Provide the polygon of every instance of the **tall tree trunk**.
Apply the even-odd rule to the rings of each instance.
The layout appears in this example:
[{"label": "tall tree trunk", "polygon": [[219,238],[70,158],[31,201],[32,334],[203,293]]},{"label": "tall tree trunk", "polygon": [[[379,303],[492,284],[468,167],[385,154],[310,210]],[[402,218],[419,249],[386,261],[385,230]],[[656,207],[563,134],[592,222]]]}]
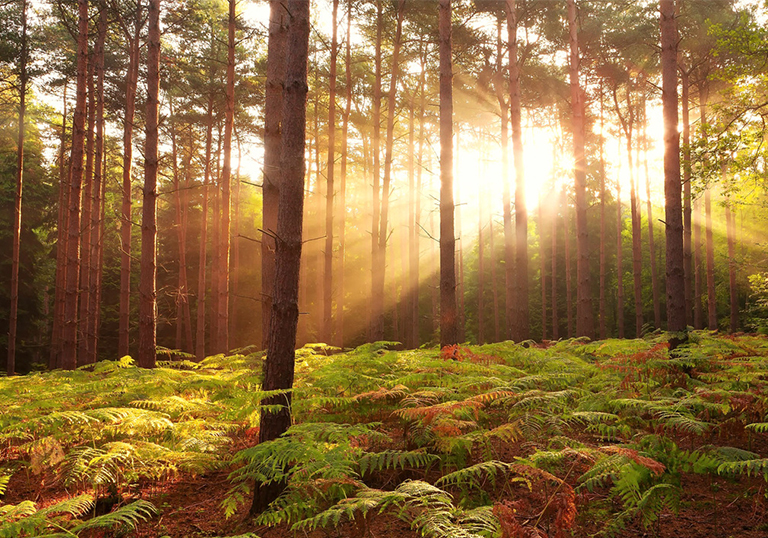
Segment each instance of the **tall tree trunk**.
[{"label": "tall tree trunk", "polygon": [[[305,164],[304,160],[307,82],[307,64],[310,2],[303,0],[289,0],[287,7],[290,16],[288,56],[286,61],[281,166],[282,170],[276,238],[276,267],[271,332],[264,370],[263,391],[286,390],[283,395],[272,397],[263,403],[283,406],[278,412],[262,411],[259,442],[265,442],[276,438],[285,432],[290,425],[291,390],[294,374],[296,333],[298,320],[298,292],[302,239]],[[257,484],[250,513],[262,512],[281,492],[285,483],[274,483],[269,485]]]},{"label": "tall tree trunk", "polygon": [[[658,279],[658,270],[655,246],[654,225],[651,196],[651,177],[649,172],[648,159],[648,155],[649,151],[647,133],[647,109],[645,96],[644,94],[642,112],[643,116],[642,133],[644,160],[644,168],[646,189],[649,243],[652,285],[652,294],[654,306],[654,327],[658,329],[662,327],[661,302]],[[689,241],[688,248],[690,251],[690,182],[686,182],[686,188],[688,189],[687,214],[688,224],[684,225],[684,229],[687,230],[687,236]],[[686,307],[687,324],[690,316],[689,308]]]},{"label": "tall tree trunk", "polygon": [[454,205],[453,194],[453,146],[452,53],[451,0],[439,0],[439,50],[440,72],[439,77],[440,99],[440,175],[441,182],[440,195],[440,347],[458,343],[455,261]]},{"label": "tall tree trunk", "polygon": [[501,19],[499,19],[497,29],[497,70],[496,93],[500,108],[501,130],[500,128],[501,146],[503,191],[502,197],[503,209],[505,275],[505,338],[512,338],[513,324],[513,306],[515,302],[514,260],[514,241],[512,225],[511,202],[511,190],[509,178],[509,135],[508,131],[509,105],[505,98],[503,89],[502,62]]},{"label": "tall tree trunk", "polygon": [[217,121],[217,130],[216,139],[217,147],[215,153],[215,168],[212,173],[212,182],[213,192],[212,196],[211,219],[212,226],[211,235],[211,262],[210,297],[210,328],[209,332],[210,346],[213,353],[217,353],[220,348],[218,341],[219,333],[218,326],[219,320],[218,311],[219,300],[218,285],[220,281],[221,255],[222,251],[220,247],[221,235],[221,179],[222,131],[221,121]]},{"label": "tall tree trunk", "polygon": [[262,348],[267,349],[272,307],[272,292],[274,287],[275,251],[274,233],[277,227],[277,204],[279,196],[280,174],[282,99],[282,86],[284,74],[285,60],[288,45],[287,36],[287,17],[282,0],[270,0],[270,12],[265,99],[263,202],[263,220],[262,229],[268,233],[262,234],[261,253],[262,307]]},{"label": "tall tree trunk", "polygon": [[372,267],[371,275],[370,322],[369,328],[371,341],[383,340],[384,335],[384,305],[383,301],[384,273],[384,260],[380,259],[381,254],[379,232],[381,207],[380,202],[381,189],[380,184],[380,141],[381,115],[382,45],[383,15],[382,0],[377,0],[375,59],[375,73],[373,107],[373,134],[372,138],[373,164],[372,229],[372,253],[371,257]]},{"label": "tall tree trunk", "polygon": [[[477,322],[478,326],[477,343],[482,344],[486,343],[485,326],[485,305],[484,300],[485,282],[484,278],[485,268],[484,260],[485,256],[484,234],[483,231],[485,222],[483,213],[484,199],[483,186],[482,181],[478,181],[478,237],[477,241],[478,247],[478,271],[477,294],[478,299]],[[486,156],[482,152],[480,156],[481,162],[481,177],[487,177]]]},{"label": "tall tree trunk", "polygon": [[[686,331],[683,241],[682,189],[680,171],[680,160],[678,122],[677,65],[677,52],[678,34],[675,19],[675,0],[660,0],[661,52],[662,82],[662,99],[664,123],[664,166],[665,190],[667,320],[669,331]],[[670,342],[672,350],[678,342],[674,340]]]},{"label": "tall tree trunk", "polygon": [[[206,121],[206,134],[203,189],[202,194],[201,229],[200,233],[199,256],[196,322],[195,354],[198,361],[202,360],[205,356],[205,336],[206,274],[206,256],[209,186],[210,182],[213,128],[213,116],[214,96],[212,92],[208,98]],[[265,147],[265,169],[267,156]]]},{"label": "tall tree trunk", "polygon": [[[557,283],[557,238],[558,216],[557,202],[556,201],[552,219],[551,238],[551,268],[552,280],[551,293],[552,315],[552,339],[555,340],[559,339],[559,324],[558,313],[557,290],[556,281]],[[553,186],[553,197],[557,195],[554,184]]]},{"label": "tall tree trunk", "polygon": [[28,44],[27,35],[27,0],[22,0],[21,9],[22,25],[19,79],[19,100],[16,173],[16,190],[14,210],[11,283],[10,300],[8,353],[7,360],[7,376],[15,375],[16,355],[16,339],[17,331],[20,246],[22,208],[24,154],[25,130],[26,96],[28,78],[27,73]]},{"label": "tall tree trunk", "polygon": [[593,319],[590,282],[589,261],[589,241],[587,225],[586,166],[584,113],[584,98],[579,80],[579,59],[577,13],[575,0],[568,0],[568,11],[570,42],[570,57],[569,70],[573,120],[574,174],[577,245],[577,309],[576,332],[577,336],[593,337]]},{"label": "tall tree trunk", "polygon": [[338,47],[338,14],[339,0],[332,0],[332,36],[330,60],[329,90],[328,131],[328,152],[326,182],[325,233],[325,241],[323,291],[323,316],[321,334],[321,341],[331,344],[333,328],[332,323],[333,278],[334,194],[336,115],[336,91]]},{"label": "tall tree trunk", "polygon": [[617,91],[615,88],[613,94],[616,111],[625,135],[628,167],[630,182],[630,197],[632,244],[633,285],[635,314],[635,338],[641,337],[643,321],[642,296],[642,285],[641,216],[637,193],[637,186],[639,182],[637,178],[636,163],[633,159],[633,139],[635,119],[635,115],[631,97],[631,82],[627,83],[627,112],[626,117],[622,115],[617,95]]},{"label": "tall tree trunk", "polygon": [[337,275],[337,289],[338,287],[336,322],[336,344],[343,349],[345,340],[344,323],[345,281],[344,274],[345,269],[346,211],[346,193],[348,158],[348,136],[352,102],[352,70],[351,47],[351,34],[352,2],[347,5],[347,22],[345,48],[345,108],[342,115],[342,127],[340,179],[340,186],[338,195],[339,221],[339,247]]},{"label": "tall tree trunk", "polygon": [[730,306],[730,332],[733,333],[737,332],[739,327],[739,311],[736,275],[737,265],[735,247],[735,215],[732,206],[732,200],[726,200],[725,209],[729,263],[729,284]]},{"label": "tall tree trunk", "polygon": [[711,197],[711,192],[708,187],[705,191],[705,199],[704,203],[705,207],[706,245],[706,262],[707,303],[708,317],[708,330],[717,330],[718,326],[716,296],[715,285],[714,244],[712,218]]},{"label": "tall tree trunk", "polygon": [[[417,187],[415,214],[416,221],[415,226],[417,257],[415,268],[411,273],[413,293],[415,297],[414,308],[414,318],[417,346],[420,342],[419,329],[419,301],[420,291],[419,258],[421,254],[419,241],[421,225],[421,194],[424,189],[423,182],[425,131],[426,97],[426,73],[427,45],[423,40],[420,45],[420,65],[419,88],[420,93],[419,114],[419,126],[416,183]],[[434,328],[435,316],[430,316],[430,327]],[[430,254],[433,250],[435,241],[430,241]],[[434,212],[430,210],[430,220]],[[431,330],[429,334],[433,334],[435,330]]]},{"label": "tall tree trunk", "polygon": [[703,286],[702,267],[701,214],[701,198],[697,198],[694,203],[694,213],[693,217],[694,229],[694,237],[693,239],[694,247],[693,251],[694,257],[693,269],[694,273],[694,320],[693,324],[695,329],[704,329],[704,316],[702,304]]},{"label": "tall tree trunk", "polygon": [[232,250],[230,302],[231,317],[230,318],[230,346],[235,349],[241,346],[238,336],[239,318],[238,314],[239,308],[238,301],[239,297],[240,283],[241,254],[240,243],[236,238],[240,237],[240,228],[241,174],[242,152],[241,138],[235,129],[234,134],[237,143],[238,163],[234,177],[233,221],[231,238]]},{"label": "tall tree trunk", "polygon": [[490,195],[488,198],[488,212],[489,216],[488,221],[488,231],[490,258],[491,284],[491,291],[493,311],[494,329],[494,335],[493,342],[499,342],[501,338],[500,328],[499,301],[497,290],[497,275],[496,271],[497,259],[495,248],[493,218],[493,214]]},{"label": "tall tree trunk", "polygon": [[510,95],[509,106],[512,134],[512,140],[515,174],[515,272],[516,276],[515,280],[513,326],[512,338],[518,342],[529,339],[529,316],[528,297],[529,293],[528,274],[528,248],[527,244],[528,220],[526,204],[522,133],[522,113],[520,89],[520,73],[517,55],[517,19],[516,0],[507,0],[507,15],[509,62],[509,91]]},{"label": "tall tree trunk", "polygon": [[231,161],[234,118],[235,88],[235,41],[236,19],[236,0],[229,0],[228,21],[228,32],[225,118],[223,147],[224,157],[221,178],[221,219],[219,269],[217,312],[217,344],[219,353],[229,351],[229,306],[230,282],[231,228]]},{"label": "tall tree trunk", "polygon": [[618,178],[616,182],[617,190],[617,254],[616,258],[617,266],[617,316],[618,336],[621,340],[625,335],[624,311],[623,260],[623,243],[622,239],[623,225],[621,194],[621,184]]},{"label": "tall tree trunk", "polygon": [[77,330],[79,269],[80,203],[83,169],[83,160],[86,112],[88,47],[88,0],[78,0],[77,84],[76,100],[73,123],[70,178],[67,253],[66,285],[63,317],[61,367],[72,371],[77,365]]},{"label": "tall tree trunk", "polygon": [[562,196],[562,207],[564,223],[564,244],[566,283],[566,300],[567,322],[567,334],[568,338],[572,338],[575,334],[574,329],[573,309],[572,305],[573,301],[572,284],[572,266],[570,248],[570,214],[567,197],[567,190],[563,187]]},{"label": "tall tree trunk", "polygon": [[66,152],[67,92],[67,85],[65,80],[63,95],[62,123],[60,136],[59,161],[59,187],[57,225],[57,249],[53,320],[53,325],[51,333],[51,349],[49,357],[49,369],[55,369],[61,367],[62,336],[65,295],[68,229],[68,208],[69,176],[65,158]]},{"label": "tall tree trunk", "polygon": [[104,48],[107,30],[107,8],[102,4],[99,8],[99,17],[97,27],[97,40],[94,53],[95,59],[96,91],[94,168],[90,230],[88,296],[89,301],[86,335],[88,342],[86,347],[88,351],[84,359],[84,363],[91,364],[96,363],[98,356],[98,342],[99,334],[101,267],[100,256],[102,241],[102,217],[104,200],[102,194],[104,190],[104,162],[105,158],[104,143]]},{"label": "tall tree trunk", "polygon": [[416,208],[418,197],[415,166],[415,88],[410,92],[409,101],[408,142],[408,190],[409,194],[408,205],[409,209],[408,224],[408,242],[407,247],[408,267],[402,276],[406,292],[407,310],[406,321],[407,325],[406,334],[406,341],[409,348],[413,349],[418,346],[418,274],[419,238],[418,234]]},{"label": "tall tree trunk", "polygon": [[694,288],[692,238],[692,197],[691,180],[692,172],[690,138],[690,122],[689,75],[681,64],[680,69],[681,77],[682,105],[683,139],[683,187],[684,209],[684,259],[685,281],[686,311],[686,324],[691,325],[694,306]]},{"label": "tall tree trunk", "polygon": [[[460,184],[454,184],[454,208],[455,230],[454,234],[457,238],[457,244],[455,248],[456,253],[454,257],[456,266],[457,286],[457,337],[459,342],[464,342],[465,326],[464,287],[463,241],[462,240],[462,209]],[[459,162],[461,144],[460,143],[460,129],[457,126],[455,140],[454,163]],[[461,166],[454,165],[454,169]]]},{"label": "tall tree trunk", "polygon": [[149,0],[148,22],[147,63],[148,67],[147,80],[147,106],[145,124],[146,137],[145,144],[145,174],[143,191],[141,264],[140,268],[139,339],[138,366],[145,368],[154,368],[156,359],[157,302],[156,285],[156,262],[157,228],[156,209],[157,201],[158,145],[159,71],[160,33],[159,25],[160,0]]},{"label": "tall tree trunk", "polygon": [[96,106],[94,74],[95,70],[94,53],[90,51],[87,75],[88,95],[87,99],[88,107],[86,137],[85,147],[86,161],[82,199],[80,245],[79,307],[78,328],[78,366],[86,363],[90,354],[88,332],[88,321],[91,317],[90,306],[90,241],[92,229],[92,208],[94,200],[94,194],[98,189],[94,184],[94,149]]},{"label": "tall tree trunk", "polygon": [[397,22],[396,33],[393,44],[393,51],[390,83],[388,93],[384,172],[381,193],[381,204],[380,219],[378,235],[378,255],[377,262],[380,266],[380,270],[376,272],[377,279],[374,293],[378,293],[384,298],[384,283],[386,263],[386,247],[389,234],[389,194],[391,186],[391,179],[394,143],[394,124],[396,112],[396,101],[399,70],[399,59],[402,37],[402,26],[405,4],[405,0],[398,0]]},{"label": "tall tree trunk", "polygon": [[[173,184],[177,239],[179,248],[178,257],[179,264],[176,331],[176,348],[191,352],[194,346],[191,331],[191,318],[189,302],[189,294],[186,255],[187,250],[186,243],[186,232],[184,220],[184,210],[186,199],[182,197],[182,189],[178,167],[178,149],[176,126],[176,120],[173,107],[173,100],[169,97],[171,142],[172,150],[172,178]],[[183,336],[186,347],[182,342]]]},{"label": "tall tree trunk", "polygon": [[[129,41],[129,60],[126,79],[126,104],[123,131],[123,156],[122,197],[120,231],[121,243],[120,290],[118,342],[118,355],[124,356],[129,354],[130,329],[131,257],[131,230],[132,226],[131,209],[133,142],[134,117],[139,65],[140,43],[141,15],[139,10],[136,15],[133,37],[127,36]],[[142,4],[137,3],[137,8]]]},{"label": "tall tree trunk", "polygon": [[544,216],[543,206],[544,200],[543,191],[540,191],[538,203],[538,220],[539,242],[540,270],[541,294],[541,305],[542,341],[547,339],[547,297],[546,274],[546,251],[544,241],[544,226],[543,228]]},{"label": "tall tree trunk", "polygon": [[604,96],[603,83],[601,80],[600,85],[600,124],[599,155],[600,207],[600,266],[599,315],[599,333],[600,339],[607,339],[607,281],[606,216],[606,190],[605,185],[606,173],[605,150],[605,139]]}]

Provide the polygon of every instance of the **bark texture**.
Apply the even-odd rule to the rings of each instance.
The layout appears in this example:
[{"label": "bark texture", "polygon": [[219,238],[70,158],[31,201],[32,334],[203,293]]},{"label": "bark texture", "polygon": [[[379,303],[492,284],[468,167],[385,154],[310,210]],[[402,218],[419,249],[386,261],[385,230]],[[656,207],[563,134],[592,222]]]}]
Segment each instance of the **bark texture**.
[{"label": "bark texture", "polygon": [[455,259],[454,205],[453,192],[453,138],[452,57],[451,0],[439,0],[439,48],[440,70],[439,82],[440,94],[440,176],[441,180],[440,197],[440,346],[458,344]]},{"label": "bark texture", "polygon": [[[304,158],[307,84],[307,67],[310,1],[302,0],[289,0],[287,7],[290,16],[288,53],[286,62],[282,137],[281,178],[276,239],[276,266],[271,331],[264,371],[263,391],[284,390],[285,394],[266,400],[265,405],[282,405],[278,412],[262,411],[259,442],[264,442],[277,438],[287,430],[291,423],[290,407],[295,361],[295,348],[299,309],[298,304],[299,278],[302,243],[305,162]],[[266,486],[257,484],[250,513],[262,512],[279,494],[285,485],[275,484]]]},{"label": "bark texture", "polygon": [[660,0],[661,52],[662,82],[662,98],[664,125],[664,154],[666,249],[667,324],[670,331],[686,331],[683,239],[682,190],[680,168],[680,154],[678,124],[677,59],[678,34],[675,19],[675,0]]},{"label": "bark texture", "polygon": [[160,0],[150,0],[148,13],[147,72],[147,95],[145,127],[146,134],[145,147],[145,171],[141,231],[142,241],[139,292],[139,337],[138,366],[145,368],[154,368],[156,360],[156,333],[157,329],[156,276],[157,221],[156,217],[157,197],[158,151],[159,68],[160,38],[159,20],[160,10]]}]

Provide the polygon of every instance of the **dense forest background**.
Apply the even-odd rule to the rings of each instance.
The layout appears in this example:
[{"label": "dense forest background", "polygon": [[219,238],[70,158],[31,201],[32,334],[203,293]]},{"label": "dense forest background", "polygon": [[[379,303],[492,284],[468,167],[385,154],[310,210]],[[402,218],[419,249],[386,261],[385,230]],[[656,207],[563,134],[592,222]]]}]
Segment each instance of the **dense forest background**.
[{"label": "dense forest background", "polygon": [[[572,57],[566,2],[519,0],[512,18],[504,1],[464,0],[453,4],[454,180],[459,341],[475,343],[578,336],[631,338],[666,327],[665,252],[658,2],[580,1],[570,27],[578,32],[577,64],[585,119],[588,292],[594,328],[589,335],[577,328],[577,198],[574,189]],[[0,4],[0,295],[0,343],[8,349],[20,122],[23,126],[23,200],[20,229],[16,372],[56,366],[63,325],[78,326],[78,363],[136,353],[145,168],[147,6],[122,0],[87,3],[88,61],[82,194],[75,204],[80,220],[79,235],[70,229],[72,145],[76,111],[78,13],[84,3],[14,0]],[[431,1],[313,1],[308,80],[306,183],[298,345],[316,341],[347,348],[371,340],[400,341],[411,347],[438,342],[439,135],[437,6]],[[262,280],[266,237],[273,232],[263,226],[263,156],[269,4],[265,2],[189,0],[162,3],[158,140],[157,344],[200,357],[248,345],[263,346],[263,306],[270,293]],[[765,118],[768,113],[768,41],[765,2],[678,1],[680,104],[686,239],[686,310],[690,327],[757,332],[768,328],[768,276],[765,261],[767,187]],[[78,319],[64,320],[62,271],[73,236],[78,243]],[[510,59],[519,73],[519,94],[511,98]],[[517,99],[521,130],[508,126]],[[517,132],[524,152],[512,154]]]}]

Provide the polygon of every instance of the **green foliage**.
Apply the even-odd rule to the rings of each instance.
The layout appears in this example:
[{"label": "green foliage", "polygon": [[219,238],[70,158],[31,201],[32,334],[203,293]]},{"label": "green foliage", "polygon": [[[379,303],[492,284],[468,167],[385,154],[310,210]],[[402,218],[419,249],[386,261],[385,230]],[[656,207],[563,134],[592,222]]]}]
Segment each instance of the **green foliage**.
[{"label": "green foliage", "polygon": [[[13,473],[25,472],[34,479],[57,480],[72,492],[72,502],[47,513],[28,500],[1,506],[4,526],[29,534],[62,532],[48,526],[53,522],[78,533],[95,496],[114,491],[124,500],[103,524],[117,527],[151,517],[148,506],[127,504],[145,484],[225,468],[232,486],[222,504],[223,515],[232,516],[251,501],[254,483],[284,483],[284,493],[256,520],[259,525],[287,525],[298,531],[352,525],[362,530],[376,517],[399,517],[425,536],[492,536],[557,532],[565,536],[576,522],[576,489],[607,496],[616,508],[600,523],[603,534],[620,534],[625,526],[658,524],[660,514],[678,509],[686,474],[726,475],[731,479],[768,474],[765,458],[749,450],[748,440],[768,434],[765,372],[768,343],[763,336],[722,337],[695,331],[678,356],[671,360],[660,336],[645,341],[561,342],[548,349],[522,347],[511,343],[460,349],[459,360],[447,360],[434,349],[393,353],[383,343],[329,356],[307,347],[298,353],[292,427],[279,439],[256,445],[254,434],[266,398],[285,393],[260,391],[261,354],[213,356],[190,368],[159,368],[151,373],[136,368],[129,357],[84,369],[0,379],[0,438],[15,456],[0,473],[0,489],[11,486]],[[745,441],[732,447],[706,444],[734,428]],[[538,505],[528,508],[516,503],[523,498]]]},{"label": "green foliage", "polygon": [[84,521],[78,521],[95,507],[93,497],[89,495],[81,495],[57,503],[46,508],[38,510],[32,501],[24,501],[17,505],[7,505],[0,507],[0,537],[11,538],[35,537],[40,538],[68,538],[79,536],[82,532],[92,529],[135,529],[138,524],[150,518],[158,512],[151,503],[140,500],[121,507],[110,513],[90,518]]}]

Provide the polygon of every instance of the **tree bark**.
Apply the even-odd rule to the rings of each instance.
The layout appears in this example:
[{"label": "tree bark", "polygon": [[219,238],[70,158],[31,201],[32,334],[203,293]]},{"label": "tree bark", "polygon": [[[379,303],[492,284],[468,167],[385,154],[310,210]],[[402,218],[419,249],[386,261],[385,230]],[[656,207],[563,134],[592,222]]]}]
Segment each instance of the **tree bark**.
[{"label": "tree bark", "polygon": [[267,349],[272,308],[272,292],[274,285],[275,258],[275,246],[273,235],[277,227],[277,208],[279,196],[280,174],[282,99],[282,87],[285,65],[285,57],[288,45],[287,36],[287,19],[282,0],[270,0],[270,12],[265,99],[264,149],[263,204],[263,218],[262,229],[268,233],[262,234],[261,251],[262,311],[262,348]]},{"label": "tree bark", "polygon": [[528,274],[528,248],[527,243],[528,223],[525,190],[522,132],[522,113],[520,91],[520,73],[517,55],[517,19],[516,0],[507,0],[507,19],[509,54],[509,91],[510,95],[509,106],[512,134],[512,140],[515,174],[515,275],[514,306],[512,339],[518,341],[528,340],[529,336],[529,316],[528,297],[529,293]]},{"label": "tree bark", "polygon": [[83,155],[84,149],[87,85],[88,41],[88,0],[78,0],[77,84],[72,140],[69,199],[66,282],[65,299],[63,316],[61,368],[73,371],[77,365],[77,330],[79,270],[80,202],[83,172]]},{"label": "tree bark", "polygon": [[593,318],[591,298],[589,263],[589,242],[587,222],[586,167],[584,113],[584,98],[579,80],[579,57],[577,12],[575,0],[568,0],[568,11],[570,42],[570,59],[569,68],[573,129],[574,169],[577,245],[577,307],[576,336],[593,337]]},{"label": "tree bark", "polygon": [[600,282],[599,299],[599,333],[600,339],[607,339],[607,265],[606,232],[606,190],[605,185],[606,173],[605,150],[605,135],[604,100],[603,82],[601,80],[600,87],[600,124],[599,157],[600,207],[600,273],[599,278]]},{"label": "tree bark", "polygon": [[218,269],[217,334],[216,342],[218,352],[225,352],[229,350],[229,314],[231,237],[231,184],[232,168],[231,164],[234,117],[235,91],[235,41],[236,19],[236,0],[228,0],[228,26],[226,86],[224,135],[223,148],[223,164],[221,178],[221,217],[219,265]]},{"label": "tree bark", "polygon": [[419,244],[417,208],[419,191],[417,191],[415,164],[415,96],[416,90],[414,89],[410,92],[409,101],[408,156],[408,190],[409,194],[408,239],[407,249],[408,265],[407,271],[402,276],[404,285],[407,309],[406,321],[407,325],[406,334],[406,341],[409,348],[414,349],[418,346],[419,325],[418,320],[418,270]]},{"label": "tree bark", "polygon": [[572,265],[570,247],[570,219],[568,202],[566,189],[564,188],[562,194],[562,206],[564,222],[564,245],[566,280],[566,299],[567,321],[567,335],[570,339],[575,336],[574,329],[572,279]]},{"label": "tree bark", "polygon": [[129,43],[129,61],[126,79],[126,104],[123,131],[123,155],[122,198],[120,232],[121,243],[120,292],[118,343],[118,355],[124,356],[129,354],[130,331],[131,256],[131,230],[132,226],[131,209],[132,202],[131,197],[132,186],[131,182],[133,151],[133,134],[136,96],[138,76],[140,48],[141,13],[137,10],[133,37],[127,36]]},{"label": "tree bark", "polygon": [[88,322],[91,318],[90,305],[90,263],[90,241],[92,229],[92,208],[94,200],[94,193],[99,189],[94,187],[94,144],[96,108],[95,101],[95,87],[94,78],[95,68],[94,54],[90,52],[87,72],[88,102],[87,125],[85,143],[86,162],[82,198],[80,241],[79,309],[78,322],[78,365],[85,364],[90,354],[88,332]]},{"label": "tree bark", "polygon": [[195,355],[198,361],[205,359],[205,333],[206,277],[206,255],[208,208],[209,189],[211,168],[210,163],[212,152],[213,122],[213,115],[214,97],[211,92],[208,99],[206,122],[205,160],[204,167],[204,176],[202,196],[202,209],[201,213],[199,255],[198,280],[196,315]]},{"label": "tree bark", "polygon": [[336,120],[336,93],[338,46],[338,14],[339,0],[332,0],[332,36],[330,58],[329,89],[328,134],[328,152],[326,182],[325,239],[323,293],[323,316],[321,332],[321,341],[331,344],[333,328],[332,309],[333,293],[333,249],[334,227],[334,199]]},{"label": "tree bark", "polygon": [[702,268],[701,214],[701,199],[698,197],[694,203],[694,213],[693,217],[694,229],[694,236],[693,240],[694,244],[694,262],[693,266],[694,276],[694,320],[693,324],[695,329],[704,329],[704,316],[702,304],[703,287]]},{"label": "tree bark", "polygon": [[692,198],[691,179],[692,173],[690,139],[690,124],[689,75],[681,64],[680,69],[681,77],[683,137],[683,187],[684,209],[684,259],[685,281],[686,311],[686,325],[692,324],[692,318],[694,307],[694,288],[692,238]]},{"label": "tree bark", "polygon": [[336,344],[343,349],[345,341],[344,324],[345,283],[344,273],[345,269],[346,229],[346,194],[348,159],[348,136],[352,102],[352,70],[351,47],[351,33],[352,3],[349,2],[347,8],[347,22],[345,48],[345,108],[342,115],[342,128],[340,178],[340,184],[338,196],[339,220],[339,247],[337,277],[338,286],[336,321]]},{"label": "tree bark", "polygon": [[189,293],[186,254],[186,231],[184,213],[186,199],[182,197],[182,189],[178,167],[178,145],[176,127],[176,120],[173,107],[173,99],[169,98],[172,157],[172,178],[173,184],[177,239],[179,248],[178,255],[179,266],[178,279],[176,348],[191,352],[194,345],[192,337],[191,320],[189,301]]},{"label": "tree bark", "polygon": [[511,189],[509,179],[509,135],[508,131],[509,105],[504,96],[503,86],[502,63],[501,18],[499,19],[497,29],[497,72],[496,93],[500,108],[500,116],[501,122],[500,133],[503,191],[502,195],[503,213],[505,276],[505,338],[512,338],[513,324],[513,311],[515,286],[514,271],[515,264],[514,253],[514,240],[512,224],[511,201]]},{"label": "tree bark", "polygon": [[[267,356],[264,367],[263,391],[286,390],[286,394],[267,399],[266,405],[283,405],[279,412],[262,411],[259,442],[271,441],[283,434],[290,425],[291,390],[294,374],[296,333],[298,320],[298,292],[302,239],[305,163],[304,159],[307,85],[307,66],[310,2],[303,0],[289,0],[287,7],[290,16],[288,52],[285,75],[281,166],[282,170],[276,239],[276,269],[271,331]],[[257,485],[251,510],[251,514],[263,511],[282,491],[284,484]]]},{"label": "tree bark", "polygon": [[454,205],[453,194],[453,142],[452,55],[451,0],[439,0],[439,49],[440,71],[439,79],[440,97],[440,175],[441,182],[440,195],[440,347],[458,343],[455,261]]},{"label": "tree bark", "polygon": [[732,201],[728,198],[725,205],[725,212],[727,232],[727,238],[729,262],[729,286],[730,308],[730,332],[733,333],[737,332],[739,327],[739,316],[738,293],[736,277],[737,265],[735,247],[735,215],[732,206]]},{"label": "tree bark", "polygon": [[381,189],[380,184],[380,139],[381,117],[382,43],[383,17],[382,0],[377,0],[375,58],[375,72],[373,106],[373,131],[372,138],[373,166],[372,225],[371,285],[369,337],[371,341],[383,340],[384,334],[384,306],[383,302],[384,274],[385,267],[380,257],[381,253],[379,236],[380,216],[381,207],[380,202]]},{"label": "tree bark", "polygon": [[9,330],[8,350],[6,370],[8,376],[13,376],[15,372],[16,358],[16,341],[18,316],[20,247],[22,209],[24,155],[26,99],[27,84],[28,80],[27,71],[28,46],[27,31],[27,0],[22,0],[21,9],[21,21],[22,25],[19,79],[19,100],[16,173],[16,190],[14,208],[11,285],[10,297]]},{"label": "tree bark", "polygon": [[616,182],[617,192],[617,287],[617,316],[618,336],[621,340],[625,335],[624,310],[623,261],[623,243],[622,239],[623,225],[621,193],[621,184],[618,178]]},{"label": "tree bark", "polygon": [[104,143],[104,82],[105,78],[104,59],[104,48],[107,30],[107,8],[102,4],[99,8],[99,17],[97,27],[97,40],[94,52],[95,60],[96,89],[95,96],[95,128],[94,166],[90,231],[89,270],[88,317],[86,321],[87,354],[84,358],[84,363],[92,364],[98,360],[98,351],[100,308],[101,265],[100,258],[102,239],[102,217],[104,200],[102,194],[104,190],[104,162],[105,158]]},{"label": "tree bark", "polygon": [[[662,82],[662,99],[664,123],[664,161],[665,195],[667,317],[668,330],[677,332],[686,330],[684,270],[683,237],[682,193],[680,171],[680,155],[678,125],[677,60],[678,33],[675,18],[675,0],[660,0],[661,52]],[[678,342],[674,339],[669,345],[673,349]]]},{"label": "tree bark", "polygon": [[55,283],[53,325],[51,333],[51,349],[49,357],[49,369],[61,368],[62,333],[64,322],[65,295],[67,260],[69,175],[65,161],[66,147],[67,99],[67,85],[65,80],[63,96],[62,124],[60,136],[59,161],[59,186],[57,228],[57,251]]},{"label": "tree bark", "polygon": [[154,368],[156,359],[157,304],[156,299],[156,264],[157,230],[156,208],[157,204],[158,144],[159,74],[160,32],[159,26],[160,0],[149,0],[148,23],[147,62],[148,67],[147,80],[147,106],[145,124],[146,137],[145,144],[145,170],[141,232],[142,238],[139,295],[139,339],[138,366],[145,368]]},{"label": "tree bark", "polygon": [[[557,280],[557,239],[558,213],[557,202],[555,201],[555,206],[554,213],[552,217],[551,240],[551,264],[552,284],[551,289],[552,319],[552,339],[555,340],[559,339],[559,321],[558,314],[557,287],[555,284]],[[553,197],[557,195],[554,185],[553,187]]]},{"label": "tree bark", "polygon": [[538,203],[538,220],[539,242],[540,270],[541,294],[541,307],[542,341],[547,339],[547,297],[546,274],[546,251],[544,243],[544,226],[543,228],[544,216],[543,206],[544,200],[543,191],[540,191]]},{"label": "tree bark", "polygon": [[[658,270],[655,246],[654,225],[651,195],[651,178],[648,165],[648,155],[649,151],[647,133],[647,109],[645,95],[643,97],[643,107],[642,111],[643,115],[642,134],[644,158],[644,168],[646,189],[649,243],[652,285],[652,295],[654,307],[654,322],[655,328],[660,329],[662,325],[661,306],[661,302],[658,279]],[[687,224],[684,224],[684,231],[687,230],[687,235],[689,241],[690,239],[690,183],[688,180],[685,184],[688,191],[688,203]],[[686,324],[690,316],[689,306],[686,306]],[[690,249],[690,241],[687,248]],[[686,286],[689,284],[686,279]]]}]

